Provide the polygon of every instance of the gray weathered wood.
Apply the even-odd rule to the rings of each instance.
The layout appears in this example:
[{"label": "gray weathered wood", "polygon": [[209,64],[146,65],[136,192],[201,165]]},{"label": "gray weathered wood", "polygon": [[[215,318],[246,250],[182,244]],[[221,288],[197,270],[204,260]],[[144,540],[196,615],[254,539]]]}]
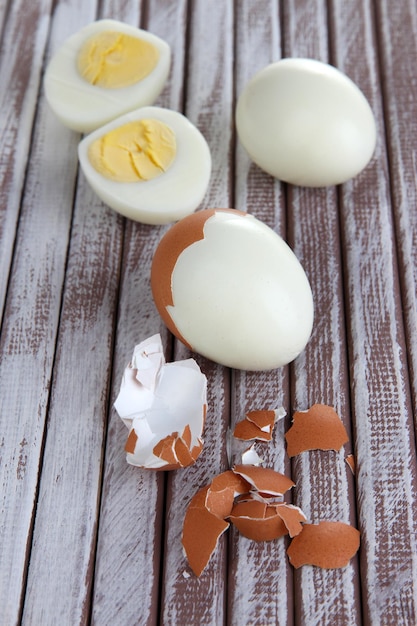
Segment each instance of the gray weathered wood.
[{"label": "gray weathered wood", "polygon": [[[1,48],[0,145],[0,307],[3,312],[0,342],[0,625],[22,624],[203,624],[313,626],[414,624],[417,619],[417,458],[415,445],[417,392],[417,328],[416,93],[417,17],[414,1],[330,0],[243,0],[235,3],[221,0],[136,0],[0,2]],[[310,277],[315,303],[315,327],[307,348],[290,367],[270,372],[231,371],[190,353],[165,330],[152,300],[149,277],[153,253],[167,227],[146,226],[121,218],[97,200],[78,169],[76,150],[79,136],[61,126],[45,103],[41,79],[46,60],[66,37],[96,17],[109,17],[147,28],[167,41],[173,50],[170,77],[156,104],[184,112],[206,136],[213,156],[213,176],[202,207],[233,206],[261,218],[290,243]],[[333,63],[352,78],[368,97],[378,124],[378,146],[372,162],[358,177],[336,189],[302,189],[279,183],[253,164],[240,144],[233,125],[236,100],[247,80],[269,62],[289,55],[313,57]],[[295,572],[286,559],[287,540],[257,544],[229,530],[199,580],[193,575],[182,552],[181,537],[185,508],[196,491],[237,460],[244,446],[231,439],[229,430],[249,410],[283,406],[288,416],[277,424],[272,443],[255,445],[265,464],[291,475],[297,484],[291,496],[312,521],[339,519],[357,525],[361,531],[361,551],[345,569],[326,571],[306,565]],[[208,377],[209,404],[203,453],[193,467],[167,474],[147,472],[127,465],[123,448],[127,431],[112,406],[135,343],[161,331],[168,361],[194,356]],[[283,439],[294,409],[305,409],[316,401],[334,405],[350,432],[350,442],[340,453],[306,452],[290,462]],[[357,460],[356,478],[346,469],[345,453],[353,451]]]}]

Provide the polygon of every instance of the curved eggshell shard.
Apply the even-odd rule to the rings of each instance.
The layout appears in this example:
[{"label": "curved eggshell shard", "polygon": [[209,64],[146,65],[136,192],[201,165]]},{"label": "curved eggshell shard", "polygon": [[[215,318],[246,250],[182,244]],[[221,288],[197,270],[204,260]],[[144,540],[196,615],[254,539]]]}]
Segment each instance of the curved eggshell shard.
[{"label": "curved eggshell shard", "polygon": [[223,519],[229,516],[232,509],[235,497],[241,494],[246,493],[250,490],[250,484],[244,478],[230,470],[220,474],[214,478],[207,492],[206,505],[209,511],[213,514]]},{"label": "curved eggshell shard", "polygon": [[229,527],[229,523],[212,514],[206,507],[206,498],[209,487],[207,486],[200,490],[192,499],[187,509],[184,521],[182,537],[182,542],[189,564],[196,576],[200,576],[206,566],[217,546],[220,537],[225,531]]},{"label": "curved eggshell shard", "polygon": [[129,429],[129,433],[125,447],[127,462],[133,465],[152,470],[167,470],[183,468],[194,463],[202,451],[203,442],[201,438],[207,411],[207,380],[194,359],[166,363],[163,356],[161,339],[158,334],[136,346],[131,361],[125,370],[120,391],[114,405],[121,418]]},{"label": "curved eggshell shard", "polygon": [[168,329],[189,348],[225,366],[249,370],[265,370],[280,367],[295,359],[304,348],[310,337],[313,321],[313,304],[311,288],[301,264],[284,240],[265,224],[251,215],[232,209],[206,209],[184,218],[170,228],[161,240],[155,252],[151,270],[151,286],[156,307]]},{"label": "curved eggshell shard", "polygon": [[246,414],[246,419],[255,424],[258,428],[264,432],[271,432],[275,422],[276,416],[276,411],[272,410],[254,410],[256,411],[251,411]]},{"label": "curved eggshell shard", "polygon": [[288,532],[285,524],[282,519],[277,513],[276,507],[256,500],[248,500],[237,503],[234,507],[229,517],[230,522],[247,538],[257,541],[270,541],[287,534]]},{"label": "curved eggshell shard", "polygon": [[257,425],[245,418],[237,423],[233,432],[233,436],[237,439],[244,441],[248,441],[255,440],[262,441],[266,442],[271,441],[272,436],[270,432],[262,432]]},{"label": "curved eggshell shard", "polygon": [[321,404],[316,404],[306,411],[299,411],[294,413],[292,425],[285,435],[287,443],[287,452],[290,457],[297,455],[305,451],[316,449],[327,450],[339,450],[349,439],[343,423],[333,407]]},{"label": "curved eggshell shard", "polygon": [[277,504],[276,507],[277,514],[281,517],[291,538],[299,534],[303,529],[303,523],[306,522],[306,517],[303,512],[299,507],[285,503]]},{"label": "curved eggshell shard", "polygon": [[359,549],[360,541],[360,534],[358,530],[352,526],[341,522],[323,521],[318,524],[304,524],[302,532],[294,537],[287,551],[288,556],[291,563],[296,569],[304,565],[314,565],[319,567],[332,569],[346,566]]},{"label": "curved eggshell shard", "polygon": [[154,301],[167,328],[190,349],[194,349],[181,334],[168,311],[168,307],[174,306],[174,302],[172,290],[172,277],[175,266],[181,253],[190,246],[204,238],[204,226],[207,219],[216,212],[214,208],[198,212],[189,218],[185,218],[180,222],[180,226],[176,225],[167,231],[155,252],[152,263],[151,272],[151,284]]},{"label": "curved eggshell shard", "polygon": [[281,496],[296,484],[286,476],[270,468],[246,465],[236,465],[233,469],[233,471],[241,476],[250,483],[255,490],[263,494],[266,494],[272,496]]}]

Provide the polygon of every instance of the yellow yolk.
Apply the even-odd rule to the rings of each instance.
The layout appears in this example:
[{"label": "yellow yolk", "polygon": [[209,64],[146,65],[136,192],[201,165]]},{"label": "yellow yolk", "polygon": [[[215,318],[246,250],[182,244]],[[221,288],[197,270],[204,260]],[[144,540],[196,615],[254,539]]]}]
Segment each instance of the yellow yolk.
[{"label": "yellow yolk", "polygon": [[92,143],[88,153],[89,159],[94,168],[105,177],[118,182],[137,182],[143,180],[149,180],[158,176],[167,170],[174,160],[176,153],[176,141],[174,132],[165,124],[155,119],[144,119],[137,121],[131,122],[112,130]]},{"label": "yellow yolk", "polygon": [[91,84],[105,88],[113,89],[129,86],[141,80],[150,74],[157,64],[159,57],[159,51],[155,46],[147,41],[118,32],[104,31],[91,37],[84,44],[79,52],[77,64],[80,75]]}]

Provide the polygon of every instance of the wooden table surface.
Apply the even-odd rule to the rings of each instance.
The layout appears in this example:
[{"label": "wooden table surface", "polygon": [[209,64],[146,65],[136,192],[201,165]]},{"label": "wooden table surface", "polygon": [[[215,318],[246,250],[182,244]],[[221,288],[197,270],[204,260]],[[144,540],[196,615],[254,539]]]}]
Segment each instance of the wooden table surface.
[{"label": "wooden table surface", "polygon": [[[126,626],[155,624],[174,625],[379,625],[415,626],[417,622],[417,471],[416,438],[417,370],[417,0],[147,0],[1,0],[0,299],[2,314],[0,380],[0,624],[40,626],[88,624]],[[181,111],[205,134],[213,157],[212,179],[202,207],[232,207],[253,213],[283,236],[300,259],[311,281],[315,305],[314,331],[306,349],[290,367],[266,372],[232,371],[195,356],[208,379],[209,404],[202,455],[193,467],[169,473],[153,473],[127,465],[123,448],[127,431],[112,406],[135,344],[160,331],[168,360],[189,357],[189,351],[167,334],[152,301],[149,277],[153,252],[167,227],[145,226],[120,217],[96,198],[79,170],[77,159],[78,134],[61,126],[44,100],[43,75],[46,63],[62,41],[90,21],[109,16],[147,29],[165,39],[173,49],[170,79],[156,104]],[[377,120],[378,145],[370,165],[355,179],[337,188],[307,189],[281,184],[253,165],[237,140],[234,123],[235,101],[249,78],[269,62],[290,56],[315,58],[335,65],[353,79],[367,96]],[[266,465],[290,475],[297,484],[291,497],[313,523],[323,519],[347,521],[361,530],[361,550],[345,569],[326,570],[306,565],[296,571],[288,562],[285,539],[256,544],[233,530],[224,535],[205,572],[196,579],[182,553],[181,534],[185,508],[196,491],[235,461],[227,455],[230,427],[250,409],[285,407],[288,417],[275,428],[273,443],[260,448]],[[313,451],[288,460],[283,434],[295,409],[305,409],[317,402],[334,406],[346,424],[357,465],[356,477],[346,470],[345,453]]]}]

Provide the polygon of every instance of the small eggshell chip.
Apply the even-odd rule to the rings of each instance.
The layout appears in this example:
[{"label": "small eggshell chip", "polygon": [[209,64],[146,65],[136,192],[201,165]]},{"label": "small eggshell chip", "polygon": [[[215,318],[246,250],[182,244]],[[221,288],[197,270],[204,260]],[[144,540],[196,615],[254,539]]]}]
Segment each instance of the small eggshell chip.
[{"label": "small eggshell chip", "polygon": [[115,408],[129,430],[125,448],[127,463],[147,469],[164,470],[178,469],[193,464],[201,452],[203,444],[201,437],[204,425],[207,406],[207,380],[195,361],[191,359],[169,363],[165,363],[160,335],[155,335],[136,346],[131,363],[126,367],[118,396],[114,404]]},{"label": "small eggshell chip", "polygon": [[[78,146],[79,161],[86,179],[99,198],[110,207],[129,219],[153,225],[169,223],[181,219],[194,211],[204,198],[211,176],[211,157],[208,145],[202,134],[188,119],[178,112],[158,107],[143,107],[113,120],[85,137]],[[113,178],[108,177],[107,172],[113,172]]]},{"label": "small eggshell chip", "polygon": [[370,161],[376,145],[376,126],[372,111],[364,95],[350,79],[336,68],[313,59],[286,58],[265,67],[249,81],[238,100],[236,115],[237,130],[240,140],[254,162],[274,177],[293,184],[314,187],[340,184],[357,175]]},{"label": "small eggshell chip", "polygon": [[273,230],[253,216],[231,209],[206,209],[186,217],[170,228],[160,242],[154,256],[151,271],[151,282],[154,301],[161,316],[168,328],[191,349],[225,366],[250,370],[265,370],[280,367],[295,359],[304,348],[310,337],[313,321],[313,302],[311,289],[303,268],[290,248]]},{"label": "small eggshell chip", "polygon": [[168,44],[158,37],[148,32],[118,21],[105,19],[94,22],[86,26],[66,40],[53,56],[46,70],[44,83],[46,98],[51,108],[63,124],[72,129],[81,132],[90,132],[117,117],[134,109],[153,104],[162,90],[169,74],[171,53]]},{"label": "small eggshell chip", "polygon": [[360,532],[352,526],[341,522],[323,521],[318,524],[304,524],[302,532],[294,537],[287,551],[290,562],[296,568],[306,565],[314,565],[319,567],[332,569],[346,566],[359,549],[360,541]]},{"label": "small eggshell chip", "polygon": [[246,414],[245,418],[236,424],[233,434],[235,438],[247,441],[255,439],[262,441],[271,441],[272,437],[272,431],[275,423],[281,416],[280,409],[278,410],[259,410],[251,411]]},{"label": "small eggshell chip", "polygon": [[277,504],[276,507],[277,514],[280,516],[284,523],[290,536],[293,537],[297,535],[302,531],[304,522],[306,521],[306,517],[302,510],[298,507],[287,503],[283,503],[281,504]]},{"label": "small eggshell chip", "polygon": [[299,411],[294,413],[292,425],[285,435],[287,443],[287,452],[290,457],[294,456],[306,451],[315,449],[326,450],[333,450],[338,451],[349,439],[345,428],[340,418],[334,409],[330,406],[319,404],[315,404],[307,411]]}]

